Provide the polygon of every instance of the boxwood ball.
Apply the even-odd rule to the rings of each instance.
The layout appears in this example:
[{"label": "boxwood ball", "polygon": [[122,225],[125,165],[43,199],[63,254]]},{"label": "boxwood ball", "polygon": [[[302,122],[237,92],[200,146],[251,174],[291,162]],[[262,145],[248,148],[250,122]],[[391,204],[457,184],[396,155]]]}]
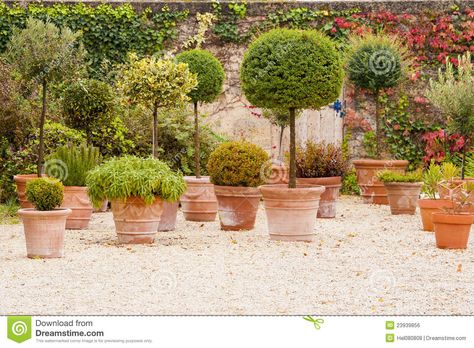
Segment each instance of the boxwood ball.
[{"label": "boxwood ball", "polygon": [[331,39],[319,32],[311,30],[276,29],[263,34],[250,45],[244,56],[241,68],[241,74],[242,88],[248,100],[255,106],[266,108],[293,108],[300,109],[309,108],[318,109],[329,104],[338,98],[343,82],[343,63],[340,55]]}]

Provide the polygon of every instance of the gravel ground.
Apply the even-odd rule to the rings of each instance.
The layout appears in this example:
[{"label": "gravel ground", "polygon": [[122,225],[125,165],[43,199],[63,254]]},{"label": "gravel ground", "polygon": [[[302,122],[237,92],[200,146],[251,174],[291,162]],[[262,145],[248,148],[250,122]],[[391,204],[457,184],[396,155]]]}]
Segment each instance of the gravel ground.
[{"label": "gravel ground", "polygon": [[88,231],[67,231],[65,258],[53,260],[32,260],[26,258],[22,225],[0,225],[0,314],[157,314],[217,314],[240,315],[249,314],[298,315],[306,314],[405,315],[423,314],[444,315],[474,315],[474,260],[472,239],[466,251],[449,251],[436,249],[434,235],[420,230],[420,216],[391,216],[387,206],[363,205],[358,198],[344,197],[339,200],[337,219],[317,220],[316,241],[312,243],[298,243],[270,242],[267,236],[264,210],[260,209],[255,230],[248,232],[220,232],[218,221],[206,224],[186,222],[180,212],[176,232],[161,232],[153,246],[127,246],[117,245],[111,213],[95,214]]}]

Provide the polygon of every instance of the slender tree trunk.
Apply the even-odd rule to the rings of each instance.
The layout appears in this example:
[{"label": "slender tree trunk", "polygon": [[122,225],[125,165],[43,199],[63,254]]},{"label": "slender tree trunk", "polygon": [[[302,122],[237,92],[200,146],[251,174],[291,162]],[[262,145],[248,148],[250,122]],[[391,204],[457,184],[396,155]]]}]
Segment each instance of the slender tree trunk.
[{"label": "slender tree trunk", "polygon": [[201,177],[200,156],[200,142],[199,125],[198,104],[197,102],[194,102],[194,120],[195,126],[194,139],[195,153],[194,151],[195,169],[195,174],[196,178],[200,178]]},{"label": "slender tree trunk", "polygon": [[296,149],[295,120],[296,116],[295,115],[295,108],[291,108],[289,109],[290,113],[290,166],[289,171],[290,169],[289,178],[289,183],[288,187],[291,188],[296,188]]},{"label": "slender tree trunk", "polygon": [[43,171],[44,149],[44,126],[46,117],[47,89],[47,82],[45,78],[43,78],[42,85],[42,111],[40,121],[39,147],[38,151],[37,174],[40,178]]},{"label": "slender tree trunk", "polygon": [[152,154],[154,158],[158,158],[158,142],[157,138],[158,130],[158,106],[155,102],[153,113],[153,129],[152,133],[153,143]]},{"label": "slender tree trunk", "polygon": [[382,139],[381,132],[382,131],[380,123],[381,116],[380,111],[379,95],[380,91],[377,89],[375,92],[375,108],[376,128],[376,154],[377,158],[380,158],[381,154],[381,143]]},{"label": "slender tree trunk", "polygon": [[280,126],[279,144],[278,160],[283,161],[283,152],[282,145],[284,132],[285,126],[281,125],[283,126]]}]

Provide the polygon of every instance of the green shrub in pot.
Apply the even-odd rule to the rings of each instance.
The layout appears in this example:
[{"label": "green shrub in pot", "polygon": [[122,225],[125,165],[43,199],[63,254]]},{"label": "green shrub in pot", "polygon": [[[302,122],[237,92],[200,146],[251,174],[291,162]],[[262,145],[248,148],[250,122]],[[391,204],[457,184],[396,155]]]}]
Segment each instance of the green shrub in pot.
[{"label": "green shrub in pot", "polygon": [[63,198],[64,186],[60,181],[56,179],[45,178],[41,178],[30,181],[26,184],[26,194],[28,199],[34,206],[36,210],[41,211],[49,211],[53,210],[61,205]]}]

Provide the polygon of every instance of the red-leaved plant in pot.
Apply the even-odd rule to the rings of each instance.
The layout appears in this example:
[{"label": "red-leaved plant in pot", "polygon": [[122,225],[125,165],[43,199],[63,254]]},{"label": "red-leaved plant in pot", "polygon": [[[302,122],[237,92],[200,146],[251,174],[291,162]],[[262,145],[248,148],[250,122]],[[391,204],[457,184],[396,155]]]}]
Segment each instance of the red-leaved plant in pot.
[{"label": "red-leaved plant in pot", "polygon": [[339,146],[333,144],[319,143],[308,141],[304,147],[298,147],[296,151],[296,159],[297,183],[307,185],[321,185],[325,187],[325,192],[321,195],[317,217],[326,218],[334,218],[336,214],[336,201],[339,195],[342,177],[346,172],[348,168],[348,163],[344,157],[342,150]]},{"label": "red-leaved plant in pot", "polygon": [[268,171],[271,167],[268,154],[262,149],[256,145],[246,142],[227,142],[219,146],[210,156],[207,165],[207,169],[210,175],[210,179],[214,186],[215,192],[218,202],[218,210],[221,227],[222,230],[249,230],[254,227],[258,208],[261,196],[258,186],[265,184],[265,177],[261,174]]},{"label": "red-leaved plant in pot", "polygon": [[289,185],[261,185],[260,189],[264,202],[270,238],[274,240],[291,241],[312,241],[313,237],[320,196],[325,190],[324,186],[296,185],[296,111],[307,108],[319,109],[329,104],[339,97],[343,80],[343,73],[341,57],[334,44],[329,38],[320,32],[309,30],[275,29],[262,35],[252,42],[244,56],[241,68],[242,88],[247,98],[254,106],[270,109],[289,109],[290,142],[289,161]]},{"label": "red-leaved plant in pot", "polygon": [[64,188],[60,181],[56,179],[46,178],[37,178],[26,183],[26,194],[28,201],[32,203],[35,208],[24,208],[19,210],[18,213],[23,223],[26,243],[27,255],[30,258],[59,258],[64,256],[64,237],[67,217],[71,214],[71,209],[57,208],[62,204]]}]

